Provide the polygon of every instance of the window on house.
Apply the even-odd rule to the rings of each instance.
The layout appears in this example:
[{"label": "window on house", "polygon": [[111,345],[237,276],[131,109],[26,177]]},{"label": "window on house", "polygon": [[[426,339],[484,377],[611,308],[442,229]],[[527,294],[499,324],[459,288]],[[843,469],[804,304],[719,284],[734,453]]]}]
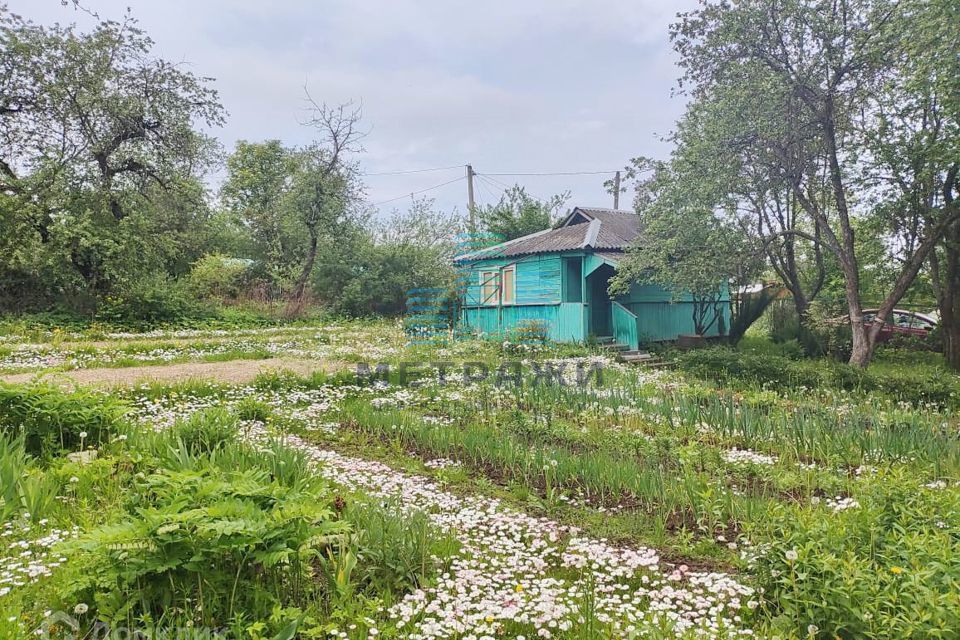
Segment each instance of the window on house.
[{"label": "window on house", "polygon": [[500,276],[498,271],[480,271],[480,280],[481,304],[486,305],[494,305],[498,303],[499,295]]},{"label": "window on house", "polygon": [[502,293],[501,302],[505,305],[511,305],[515,303],[516,285],[516,269],[515,264],[502,269]]},{"label": "window on house", "polygon": [[573,302],[578,303],[583,301],[582,270],[582,258],[563,258],[564,269],[563,274],[563,302]]}]

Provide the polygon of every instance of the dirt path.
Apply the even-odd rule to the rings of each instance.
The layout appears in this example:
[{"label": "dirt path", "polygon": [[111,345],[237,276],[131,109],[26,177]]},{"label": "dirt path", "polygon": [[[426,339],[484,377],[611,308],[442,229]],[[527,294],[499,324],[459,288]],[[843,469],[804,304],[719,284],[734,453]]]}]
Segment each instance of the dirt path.
[{"label": "dirt path", "polygon": [[[211,381],[237,384],[252,381],[259,373],[286,370],[303,376],[320,370],[330,372],[341,369],[347,365],[337,362],[278,358],[265,360],[237,360],[221,362],[202,362],[119,368],[101,368],[81,369],[43,375],[43,380],[62,381],[66,384],[77,384],[107,387],[118,386],[130,386],[140,382],[174,382],[192,379],[206,379]],[[35,373],[19,373],[0,376],[0,381],[11,383],[29,382],[39,376]]]},{"label": "dirt path", "polygon": [[178,345],[185,344],[220,344],[228,342],[249,339],[256,342],[281,342],[299,338],[312,338],[314,334],[318,333],[322,330],[318,328],[311,328],[261,334],[212,335],[205,336],[169,337],[141,337],[86,340],[36,341],[26,339],[7,341],[7,345],[15,347],[22,346],[39,346],[65,350],[82,348],[113,349],[122,347],[164,344]]}]

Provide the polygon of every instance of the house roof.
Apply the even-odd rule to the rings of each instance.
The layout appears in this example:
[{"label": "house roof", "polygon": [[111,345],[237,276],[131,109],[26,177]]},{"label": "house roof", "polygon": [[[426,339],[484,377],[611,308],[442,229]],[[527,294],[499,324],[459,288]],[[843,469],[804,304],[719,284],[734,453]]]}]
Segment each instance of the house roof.
[{"label": "house roof", "polygon": [[602,251],[600,252],[596,252],[595,255],[606,261],[616,264],[620,263],[623,259],[625,254],[623,251]]},{"label": "house roof", "polygon": [[638,217],[633,211],[577,207],[554,228],[538,232],[456,257],[455,261],[475,260],[545,253],[584,250],[599,251],[603,250],[624,251],[640,233]]}]

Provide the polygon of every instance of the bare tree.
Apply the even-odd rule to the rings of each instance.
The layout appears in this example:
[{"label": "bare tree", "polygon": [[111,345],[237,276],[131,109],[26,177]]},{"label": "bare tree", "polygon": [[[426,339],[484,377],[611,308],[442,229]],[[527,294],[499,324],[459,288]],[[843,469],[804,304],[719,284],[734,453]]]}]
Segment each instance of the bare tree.
[{"label": "bare tree", "polygon": [[349,102],[332,107],[314,100],[307,90],[306,94],[310,107],[310,117],[303,123],[317,131],[317,140],[301,152],[303,163],[295,182],[295,209],[308,234],[308,245],[302,268],[295,284],[289,312],[296,313],[301,309],[305,299],[306,286],[316,262],[320,236],[325,227],[331,229],[345,216],[351,199],[357,193],[356,168],[347,156],[362,151],[360,142],[367,133],[359,128],[362,112],[361,107]]}]

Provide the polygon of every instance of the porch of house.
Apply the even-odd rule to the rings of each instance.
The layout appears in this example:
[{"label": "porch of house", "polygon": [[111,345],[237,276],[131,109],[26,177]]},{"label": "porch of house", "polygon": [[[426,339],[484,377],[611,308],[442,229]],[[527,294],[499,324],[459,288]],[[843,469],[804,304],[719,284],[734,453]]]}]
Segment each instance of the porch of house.
[{"label": "porch of house", "polygon": [[584,279],[586,330],[587,337],[603,344],[608,344],[634,351],[639,349],[638,316],[627,308],[619,301],[611,298],[608,292],[609,282],[615,271],[612,265],[604,263],[588,273]]}]

